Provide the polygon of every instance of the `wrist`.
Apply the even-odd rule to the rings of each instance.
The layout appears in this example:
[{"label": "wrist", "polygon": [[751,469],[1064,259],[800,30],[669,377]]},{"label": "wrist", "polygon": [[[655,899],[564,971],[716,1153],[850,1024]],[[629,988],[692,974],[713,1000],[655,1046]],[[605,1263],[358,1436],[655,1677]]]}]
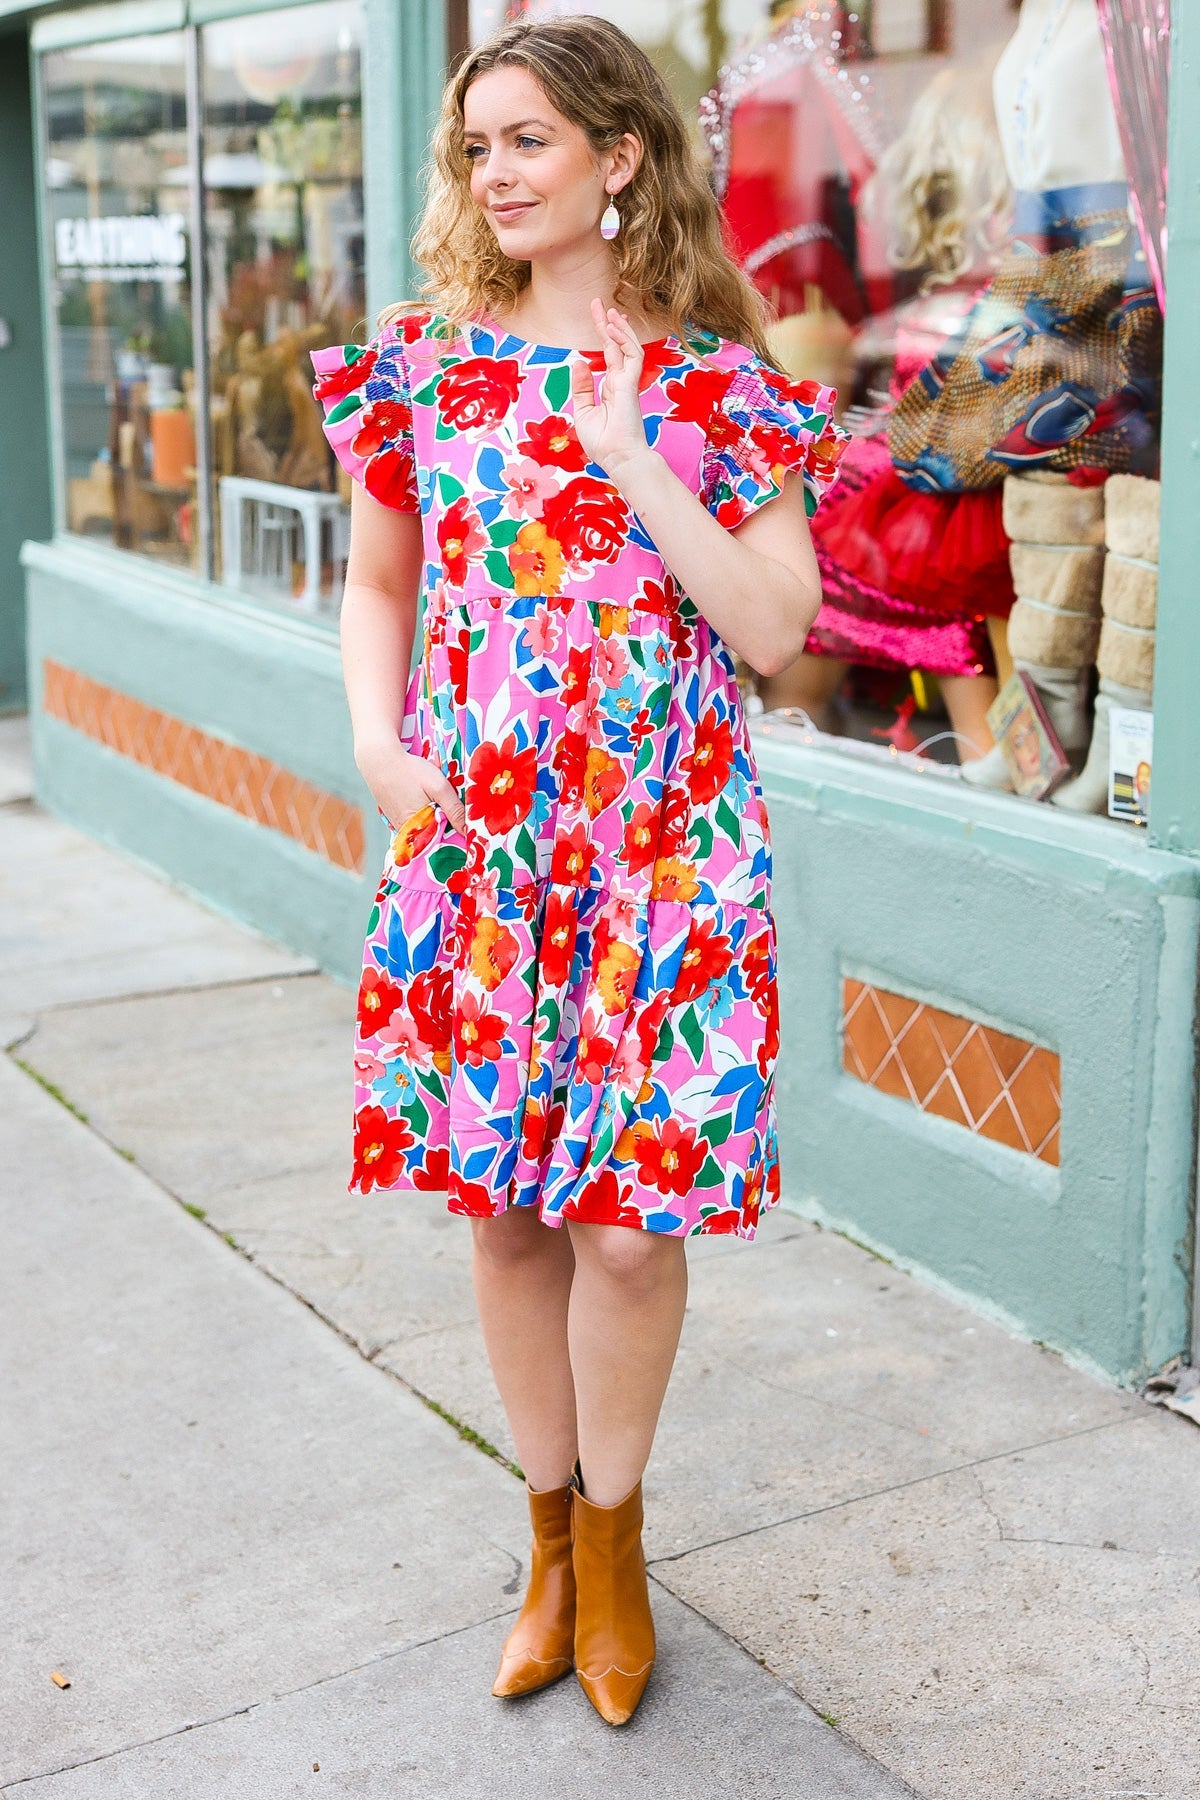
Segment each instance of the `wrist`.
[{"label": "wrist", "polygon": [[628,488],[639,486],[653,467],[664,463],[661,454],[647,443],[623,457],[615,459],[605,465],[609,480],[628,498]]},{"label": "wrist", "polygon": [[394,728],[382,727],[354,737],[354,759],[359,772],[365,775],[370,768],[378,766],[379,762],[394,757],[400,746],[399,734]]}]

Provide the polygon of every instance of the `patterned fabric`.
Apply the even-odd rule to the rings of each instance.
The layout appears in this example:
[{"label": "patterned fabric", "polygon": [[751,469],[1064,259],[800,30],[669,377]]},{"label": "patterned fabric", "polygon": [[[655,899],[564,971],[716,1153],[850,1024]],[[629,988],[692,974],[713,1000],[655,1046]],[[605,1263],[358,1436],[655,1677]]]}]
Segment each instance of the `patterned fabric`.
[{"label": "patterned fabric", "polygon": [[[388,506],[421,513],[425,563],[424,653],[408,689],[402,741],[439,764],[466,801],[465,837],[431,806],[396,827],[368,927],[358,1011],[355,1162],[350,1189],[446,1189],[451,1211],[480,1217],[531,1205],[550,1226],[569,1219],[617,1223],[673,1235],[719,1231],[749,1238],[780,1190],[773,1093],[778,1024],[768,825],[729,649],[677,585],[626,501],[576,440],[569,401],[571,351],[533,344],[480,324],[448,341],[429,314],[413,314],[362,349],[336,346],[313,355],[330,441],[345,469]],[[844,437],[831,422],[832,392],[815,384],[790,384],[741,345],[702,334],[646,345],[641,399],[648,439],[729,529],[781,492],[786,471],[802,474],[813,505],[833,481]]]},{"label": "patterned fabric", "polygon": [[889,421],[888,442],[897,470],[910,486],[924,492],[951,492],[999,486],[1009,472],[1038,468],[1066,472],[1085,466],[1116,472],[1156,473],[1161,386],[1162,322],[1143,253],[1130,219],[1123,182],[1017,196],[1015,234],[997,274],[962,326],[907,390]]}]

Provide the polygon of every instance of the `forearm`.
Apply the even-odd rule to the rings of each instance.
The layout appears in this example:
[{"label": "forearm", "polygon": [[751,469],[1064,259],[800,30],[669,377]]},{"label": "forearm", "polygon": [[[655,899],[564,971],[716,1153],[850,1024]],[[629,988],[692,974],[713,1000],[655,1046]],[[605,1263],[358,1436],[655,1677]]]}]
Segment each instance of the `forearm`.
[{"label": "forearm", "polygon": [[416,597],[400,602],[393,593],[364,582],[347,582],[340,617],[340,636],[343,676],[354,736],[355,755],[360,764],[376,747],[394,747],[401,730],[416,623]]},{"label": "forearm", "polygon": [[805,570],[799,575],[770,557],[758,553],[719,523],[659,453],[648,447],[609,475],[653,540],[669,571],[723,640],[759,674],[779,674],[799,656],[821,603],[820,575],[810,544],[806,545]]}]

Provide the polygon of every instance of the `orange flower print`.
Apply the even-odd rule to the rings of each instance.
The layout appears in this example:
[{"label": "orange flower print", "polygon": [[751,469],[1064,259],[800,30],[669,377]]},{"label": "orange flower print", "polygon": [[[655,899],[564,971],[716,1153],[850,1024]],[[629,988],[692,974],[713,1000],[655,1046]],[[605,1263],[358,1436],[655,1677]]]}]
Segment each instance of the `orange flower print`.
[{"label": "orange flower print", "polygon": [[488,991],[495,991],[516,963],[520,948],[516,937],[499,921],[486,916],[477,922],[471,945],[471,970]]},{"label": "orange flower print", "polygon": [[520,596],[546,596],[556,594],[561,587],[566,568],[566,562],[560,545],[539,519],[531,519],[520,527],[514,544],[510,547],[508,559],[516,593]]},{"label": "orange flower print", "polygon": [[606,1013],[610,1016],[624,1015],[631,1004],[642,959],[639,951],[632,944],[616,939],[611,941],[602,955],[595,959],[594,974],[600,997]]},{"label": "orange flower print", "polygon": [[590,816],[594,818],[621,795],[627,784],[627,777],[619,760],[598,747],[592,746],[587,753],[585,788],[585,802]]},{"label": "orange flower print", "polygon": [[516,736],[510,733],[500,745],[488,742],[481,743],[472,755],[468,768],[467,808],[472,817],[479,820],[488,834],[499,835],[508,832],[530,812],[537,775],[537,751],[532,745],[518,750]]},{"label": "orange flower print", "polygon": [[501,1015],[490,1012],[477,996],[469,991],[463,994],[454,1023],[455,1048],[458,1060],[477,1068],[487,1061],[495,1062],[500,1058],[505,1029],[505,1020]]},{"label": "orange flower print", "polygon": [[634,1126],[635,1152],[640,1179],[646,1186],[655,1188],[664,1195],[687,1196],[708,1154],[707,1141],[698,1139],[694,1129],[682,1126],[672,1118],[657,1124],[641,1120]]},{"label": "orange flower print", "polygon": [[403,867],[410,863],[437,835],[438,824],[436,807],[427,803],[414,814],[394,833],[391,843],[391,854],[393,862],[397,867]]},{"label": "orange flower print", "polygon": [[695,864],[678,857],[660,858],[656,861],[650,898],[678,901],[692,900],[700,891],[700,884],[696,877]]}]

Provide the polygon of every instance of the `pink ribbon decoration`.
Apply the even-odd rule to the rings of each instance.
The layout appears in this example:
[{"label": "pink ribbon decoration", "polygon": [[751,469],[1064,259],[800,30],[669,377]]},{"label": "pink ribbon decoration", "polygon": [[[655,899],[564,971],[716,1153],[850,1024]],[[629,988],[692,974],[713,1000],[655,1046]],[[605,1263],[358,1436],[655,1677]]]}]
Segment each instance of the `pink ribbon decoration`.
[{"label": "pink ribbon decoration", "polygon": [[1107,65],[1130,188],[1131,203],[1159,302],[1165,310],[1167,159],[1166,147],[1170,33],[1170,0],[1097,0]]}]

